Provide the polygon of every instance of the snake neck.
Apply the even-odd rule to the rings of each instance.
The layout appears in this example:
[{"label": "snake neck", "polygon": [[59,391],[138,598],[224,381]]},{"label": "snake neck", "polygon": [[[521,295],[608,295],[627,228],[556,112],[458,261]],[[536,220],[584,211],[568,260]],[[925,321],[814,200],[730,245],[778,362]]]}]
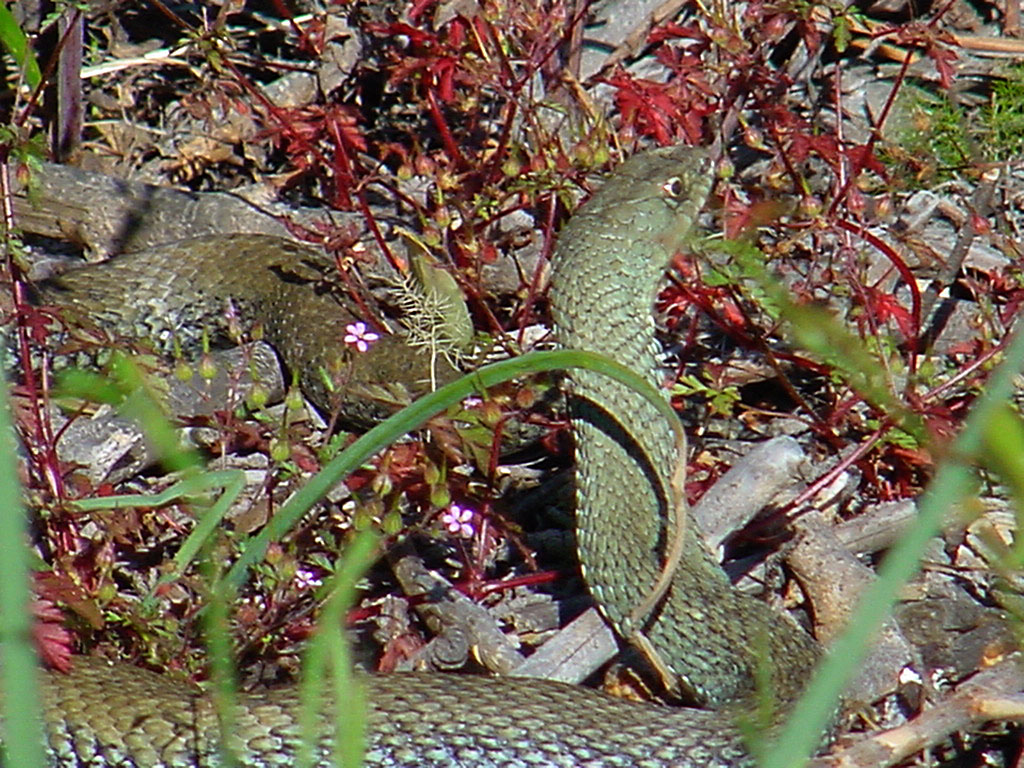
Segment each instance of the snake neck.
[{"label": "snake neck", "polygon": [[[680,459],[673,427],[639,394],[594,372],[572,373],[571,415],[577,443],[577,546],[584,577],[602,611],[624,639],[641,633],[655,654],[659,665],[677,679],[666,682],[673,688],[679,683],[699,702],[719,707],[753,695],[755,675],[767,668],[770,693],[781,709],[798,695],[818,656],[816,645],[804,632],[754,599],[736,592],[693,532],[686,532],[683,556],[667,592],[650,616],[638,623],[631,615],[649,594],[664,567],[676,517],[671,505],[671,475]],[[642,370],[656,386],[659,382],[652,314],[655,291],[667,264],[692,227],[711,186],[705,154],[684,148],[667,148],[638,155],[624,163],[612,182],[587,202],[564,229],[552,261],[551,306],[557,336],[564,346],[601,353]]]}]

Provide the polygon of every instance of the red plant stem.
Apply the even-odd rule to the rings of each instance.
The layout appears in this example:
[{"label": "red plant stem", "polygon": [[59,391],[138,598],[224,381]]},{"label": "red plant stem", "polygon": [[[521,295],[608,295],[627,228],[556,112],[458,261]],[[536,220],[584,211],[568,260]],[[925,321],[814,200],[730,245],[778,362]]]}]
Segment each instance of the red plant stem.
[{"label": "red plant stem", "polygon": [[857,235],[881,252],[893,264],[911,292],[913,332],[911,338],[907,340],[911,354],[909,364],[911,372],[916,371],[918,339],[920,333],[921,315],[922,309],[920,292],[911,271],[903,260],[892,247],[870,232],[861,223],[855,223],[842,219],[837,219],[836,223],[841,228]]},{"label": "red plant stem", "polygon": [[[58,500],[66,499],[66,491],[59,468],[59,461],[48,408],[50,387],[48,373],[50,362],[44,358],[41,364],[42,377],[38,387],[32,372],[30,347],[27,332],[23,324],[19,323],[18,330],[19,355],[23,363],[34,425],[35,450],[32,451],[36,468],[45,480],[54,498]],[[24,307],[23,283],[19,280],[15,282],[16,299],[20,307]]]},{"label": "red plant stem", "polygon": [[[334,167],[318,148],[306,140],[299,132],[295,131],[281,112],[265,95],[262,90],[253,84],[235,65],[226,55],[223,60],[224,66],[229,69],[246,91],[257,99],[269,115],[303,150],[308,152],[326,167]],[[388,245],[379,228],[366,200],[362,187],[357,187],[356,196],[360,210],[375,241],[387,260],[395,269],[404,274],[408,272],[408,263],[403,259],[396,256]]]},{"label": "red plant stem", "polygon": [[[877,444],[893,424],[887,418],[873,434],[831,470],[806,488],[798,497],[780,509],[780,514],[798,508],[806,503],[823,488],[830,484],[842,472],[865,455]],[[922,401],[932,400],[948,389],[966,378],[1004,350],[1013,334],[1008,334],[990,350],[982,355],[941,385],[921,396]]]},{"label": "red plant stem", "polygon": [[329,167],[334,170],[332,186],[334,190],[331,201],[332,206],[343,209],[352,207],[352,201],[350,195],[350,189],[357,187],[353,171],[353,163],[350,158],[351,148],[342,132],[338,130],[337,122],[333,120],[325,120],[327,131],[333,142],[334,150],[333,161]]},{"label": "red plant stem", "polygon": [[[906,77],[912,58],[909,52],[904,58],[899,72],[889,93],[886,101],[880,114],[875,128],[865,145],[868,152],[873,152],[873,148],[877,140],[881,135],[881,131],[895,103],[896,98]],[[846,192],[856,178],[857,173],[851,173],[834,197],[827,213],[828,218],[834,216],[841,201],[845,199]]]},{"label": "red plant stem", "polygon": [[797,354],[767,349],[765,345],[757,339],[735,325],[723,320],[712,304],[698,292],[694,291],[682,282],[673,283],[688,300],[707,316],[709,320],[728,336],[747,348],[765,352],[769,354],[776,359],[792,363],[820,375],[828,375],[831,371],[830,367]]},{"label": "red plant stem", "polygon": [[370,208],[362,187],[357,189],[356,196],[360,211],[378,246],[391,266],[402,274],[408,274],[409,268],[408,261],[403,257],[395,254],[390,247],[379,228],[375,217]]},{"label": "red plant stem", "polygon": [[[503,108],[505,114],[496,148],[488,162],[484,178],[489,181],[500,177],[500,168],[505,159],[518,105],[516,97],[526,79],[517,81],[504,49],[492,24],[481,15],[470,26],[477,41],[480,55],[486,58],[487,54],[480,36],[481,31],[486,34],[500,65],[501,85],[508,90]],[[530,76],[535,71],[532,67],[527,67]]]},{"label": "red plant stem", "polygon": [[49,82],[59,61],[63,51],[74,31],[71,26],[64,30],[59,39],[53,55],[48,60],[41,74],[40,82],[27,100],[25,106],[13,123],[19,127],[24,125],[32,114],[38,104],[44,89]]},{"label": "red plant stem", "polygon": [[464,589],[473,600],[480,600],[484,595],[482,589],[485,582],[482,575],[486,570],[488,543],[493,543],[491,533],[492,527],[490,517],[492,511],[488,501],[480,511],[481,521],[473,549],[472,565],[468,570],[469,577]]},{"label": "red plant stem", "polygon": [[830,484],[843,472],[864,456],[877,444],[892,425],[887,419],[872,435],[828,472],[812,483],[792,501],[778,510],[779,515],[785,514],[794,509],[798,509],[808,502],[819,492]]},{"label": "red plant stem", "polygon": [[[945,6],[935,13],[926,25],[934,30],[943,16],[953,7],[957,0],[948,0]],[[1013,0],[1006,5],[1014,5],[1018,0]]]},{"label": "red plant stem", "polygon": [[435,84],[433,78],[428,76],[425,86],[425,91],[431,118],[439,132],[447,153],[457,168],[462,169],[469,167],[458,146],[442,113],[440,106],[437,101],[435,90]]},{"label": "red plant stem", "polygon": [[481,596],[522,586],[529,586],[554,582],[564,577],[564,573],[560,571],[553,571],[549,570],[520,576],[505,580],[485,582],[479,588]]},{"label": "red plant stem", "polygon": [[553,247],[555,220],[557,209],[557,195],[550,195],[543,228],[544,238],[542,249],[542,258],[538,259],[537,265],[533,272],[527,294],[526,300],[520,313],[518,343],[522,343],[525,330],[533,309],[537,302],[541,287],[542,281],[547,272]]},{"label": "red plant stem", "polygon": [[994,347],[971,362],[944,383],[922,395],[920,400],[925,401],[934,399],[951,387],[970,376],[982,366],[1004,350],[1013,334],[1007,333]]},{"label": "red plant stem", "polygon": [[[27,329],[23,320],[30,303],[26,293],[26,286],[20,268],[11,256],[10,245],[5,241],[5,254],[8,273],[11,279],[16,327],[18,350],[32,413],[34,441],[25,441],[32,465],[45,480],[54,498],[60,500],[65,499],[65,490],[59,468],[48,405],[49,382],[46,373],[49,366],[44,359],[42,368],[43,378],[38,387],[32,365],[31,349]],[[10,165],[6,156],[0,164],[0,194],[4,228],[7,233],[13,231],[14,223],[10,177]]]},{"label": "red plant stem", "polygon": [[272,0],[273,5],[278,11],[289,23],[295,33],[301,41],[301,45],[311,52],[318,58],[322,54],[322,50],[319,46],[315,45],[304,28],[296,22],[294,16],[291,11],[282,0]]}]

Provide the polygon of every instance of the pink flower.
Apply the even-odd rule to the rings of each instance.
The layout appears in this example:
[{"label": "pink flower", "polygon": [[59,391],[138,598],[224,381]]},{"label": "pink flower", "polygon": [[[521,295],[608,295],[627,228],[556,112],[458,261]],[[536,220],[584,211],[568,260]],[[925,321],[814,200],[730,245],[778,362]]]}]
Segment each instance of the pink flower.
[{"label": "pink flower", "polygon": [[458,535],[464,538],[470,538],[474,533],[474,527],[472,524],[474,513],[472,509],[466,508],[453,504],[447,510],[441,517],[441,521],[451,535]]},{"label": "pink flower", "polygon": [[371,344],[380,338],[379,334],[369,330],[366,324],[362,321],[347,325],[345,329],[347,333],[343,340],[348,345],[354,347],[361,353],[365,353],[370,348]]},{"label": "pink flower", "polygon": [[323,582],[314,571],[300,568],[295,574],[294,581],[297,588],[305,590],[318,588]]}]

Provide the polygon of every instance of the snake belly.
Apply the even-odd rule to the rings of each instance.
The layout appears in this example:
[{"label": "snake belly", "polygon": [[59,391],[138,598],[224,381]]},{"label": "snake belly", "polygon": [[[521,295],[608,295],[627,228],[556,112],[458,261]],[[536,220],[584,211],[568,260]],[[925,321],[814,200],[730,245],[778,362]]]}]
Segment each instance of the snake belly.
[{"label": "snake belly", "polygon": [[[737,594],[694,535],[685,535],[683,556],[667,591],[650,615],[633,622],[631,612],[646,598],[662,569],[675,522],[669,513],[672,470],[680,459],[674,431],[641,396],[586,371],[573,375],[572,415],[577,439],[578,547],[585,578],[602,611],[625,638],[641,632],[668,670],[698,699],[714,707],[745,699],[753,690],[753,674],[767,658],[770,688],[782,708],[796,695],[818,656],[817,646],[803,632],[756,600]],[[370,702],[367,764],[375,766],[563,766],[667,768],[733,768],[753,764],[726,713],[625,702],[588,689],[550,682],[448,675],[392,675],[365,678]],[[601,352],[639,367],[657,384],[652,303],[667,262],[691,229],[712,183],[707,156],[697,149],[667,148],[641,153],[622,165],[564,228],[552,262],[551,301],[555,326],[563,346]],[[218,723],[209,700],[194,690],[144,670],[78,657],[72,674],[44,673],[44,718],[49,766],[217,766]],[[299,740],[296,692],[286,688],[240,696],[232,742],[240,766],[292,765]],[[327,705],[320,716],[315,759],[318,766],[330,765],[335,718],[345,716],[344,708]]]}]

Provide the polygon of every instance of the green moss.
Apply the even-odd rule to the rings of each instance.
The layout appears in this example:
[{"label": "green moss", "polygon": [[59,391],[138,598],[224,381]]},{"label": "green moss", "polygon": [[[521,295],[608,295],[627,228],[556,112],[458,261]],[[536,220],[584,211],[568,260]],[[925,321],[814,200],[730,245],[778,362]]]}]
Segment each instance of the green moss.
[{"label": "green moss", "polygon": [[1024,150],[1024,65],[1013,65],[1005,80],[998,81],[994,86],[990,103],[982,112],[987,131],[983,136],[985,140],[984,146],[989,150],[990,155],[987,160],[1001,162],[1019,157]]},{"label": "green moss", "polygon": [[967,124],[963,109],[954,104],[946,93],[938,93],[913,85],[906,85],[892,117],[896,127],[890,134],[891,141],[882,148],[881,156],[890,168],[895,179],[903,186],[910,188],[932,184],[950,177],[954,168],[962,167],[970,155]]},{"label": "green moss", "polygon": [[1024,152],[1024,65],[1016,65],[1008,68],[1003,77],[992,85],[987,102],[979,106],[965,106],[957,102],[955,94],[935,91],[914,85],[905,85],[892,120],[891,142],[883,148],[881,154],[892,170],[894,177],[908,187],[928,185],[948,179],[960,168],[981,163],[999,163],[1018,157]]}]

